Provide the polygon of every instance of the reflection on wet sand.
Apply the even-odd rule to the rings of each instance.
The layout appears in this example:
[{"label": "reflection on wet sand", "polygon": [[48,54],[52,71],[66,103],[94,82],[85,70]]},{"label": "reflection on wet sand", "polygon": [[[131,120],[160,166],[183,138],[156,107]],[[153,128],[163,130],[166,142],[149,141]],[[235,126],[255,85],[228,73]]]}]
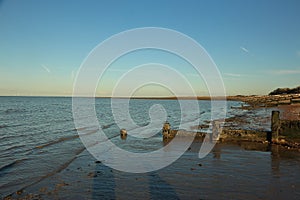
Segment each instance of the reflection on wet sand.
[{"label": "reflection on wet sand", "polygon": [[[276,145],[272,145],[249,142],[242,142],[234,144],[217,143],[212,152],[202,159],[198,159],[198,153],[202,143],[198,141],[192,143],[183,156],[170,165],[158,171],[146,173],[128,173],[114,170],[106,166],[101,161],[90,161],[94,159],[86,152],[81,156],[77,158],[64,170],[40,182],[25,189],[22,195],[16,194],[12,197],[21,198],[31,193],[46,199],[73,197],[85,199],[274,199],[299,199],[300,192],[296,189],[300,187],[300,152],[286,149]],[[50,183],[55,186],[61,182],[65,184],[54,193],[49,192],[51,188],[46,188],[48,192],[38,192]]]},{"label": "reflection on wet sand", "polygon": [[[200,198],[225,199],[232,198],[236,199],[267,198],[288,198],[292,199],[300,195],[295,189],[300,183],[297,178],[300,174],[299,172],[300,156],[299,152],[285,149],[277,145],[264,144],[249,142],[242,142],[235,144],[217,144],[212,151],[210,155],[201,160],[197,159],[198,152],[202,143],[195,141],[181,158],[171,165],[158,171],[145,174],[129,174],[121,172],[115,172],[116,196],[125,199],[129,199],[133,193],[137,198],[150,199],[162,198],[165,199],[195,199]],[[280,170],[282,164],[286,171],[297,176],[291,176],[287,173],[283,174]],[[290,161],[290,165],[285,165]]]}]

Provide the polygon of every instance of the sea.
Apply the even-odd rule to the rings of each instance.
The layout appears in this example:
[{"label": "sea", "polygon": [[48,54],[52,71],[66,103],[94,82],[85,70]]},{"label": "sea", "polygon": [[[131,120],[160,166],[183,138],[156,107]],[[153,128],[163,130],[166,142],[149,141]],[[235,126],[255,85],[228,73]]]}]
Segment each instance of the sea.
[{"label": "sea", "polygon": [[[201,129],[196,127],[200,124],[210,124],[211,119],[211,101],[197,100],[198,110],[188,106],[182,108],[179,100],[145,99],[130,99],[127,112],[123,116],[121,112],[113,113],[112,98],[95,98],[95,112],[100,127],[75,127],[71,97],[0,97],[0,198],[23,199],[271,199],[300,199],[300,151],[289,150],[281,147],[264,144],[243,143],[233,144],[217,144],[213,150],[205,157],[200,159],[198,153],[202,143],[194,142],[179,159],[160,169],[143,173],[131,173],[112,168],[94,157],[87,149],[78,135],[78,130],[90,135],[98,134],[97,129],[101,129],[105,134],[117,147],[130,152],[141,153],[148,153],[162,148],[166,145],[163,141],[161,131],[164,122],[168,121],[174,129],[184,129],[190,131],[210,131],[210,129]],[[270,130],[270,109],[260,109],[256,111],[237,109],[243,103],[236,101],[226,101],[226,117],[246,115],[253,119],[266,119],[251,122],[249,127],[243,128],[266,130]],[[154,120],[158,131],[147,138],[137,137],[139,128],[149,126]],[[128,138],[120,138],[120,131],[124,127],[128,133]],[[163,116],[153,114],[152,108],[159,108]],[[118,104],[115,100],[114,104],[121,105],[119,109],[124,108],[122,98]],[[194,100],[182,100],[188,105]]]}]

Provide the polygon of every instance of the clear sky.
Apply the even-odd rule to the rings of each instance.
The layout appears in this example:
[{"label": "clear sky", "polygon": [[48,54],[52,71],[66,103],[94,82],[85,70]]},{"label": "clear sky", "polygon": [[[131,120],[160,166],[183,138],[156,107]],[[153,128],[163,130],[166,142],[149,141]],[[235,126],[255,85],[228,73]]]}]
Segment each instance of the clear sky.
[{"label": "clear sky", "polygon": [[[278,87],[294,87],[300,85],[300,0],[294,0],[279,1],[273,0],[235,0],[220,1],[209,0],[205,1],[199,0],[175,1],[177,0],[130,1],[122,0],[118,1],[110,0],[88,1],[38,0],[9,0],[0,2],[0,95],[71,95],[75,75],[81,64],[91,50],[102,41],[115,34],[129,29],[143,27],[162,27],[176,30],[193,38],[205,48],[217,65],[223,77],[228,95],[243,94],[265,94]],[[104,81],[102,88],[98,90],[98,95],[106,95],[111,88],[112,82],[116,81],[116,74],[112,73]],[[195,81],[191,79],[199,95],[205,94],[202,83]],[[147,54],[150,63],[149,57],[155,57],[157,52],[144,52],[140,54]],[[144,56],[137,53],[136,58],[141,58]],[[119,67],[126,64],[119,61]],[[181,65],[179,60],[177,66]]]}]

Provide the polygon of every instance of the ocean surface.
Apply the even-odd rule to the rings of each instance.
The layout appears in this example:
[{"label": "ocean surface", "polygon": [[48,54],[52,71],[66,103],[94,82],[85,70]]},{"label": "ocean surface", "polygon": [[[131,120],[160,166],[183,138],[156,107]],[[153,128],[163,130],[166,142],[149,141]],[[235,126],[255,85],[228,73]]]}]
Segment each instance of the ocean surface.
[{"label": "ocean surface", "polygon": [[[72,98],[66,97],[0,97],[0,197],[3,198],[10,194],[14,198],[69,199],[233,199],[264,199],[268,198],[283,199],[300,199],[300,153],[271,146],[256,146],[252,144],[220,144],[203,159],[198,159],[198,153],[201,143],[195,142],[185,153],[182,157],[172,164],[160,170],[141,174],[128,173],[112,169],[99,162],[88,152],[78,136],[76,128],[74,124],[72,110]],[[211,120],[211,101],[198,101],[200,113],[187,107],[182,110],[177,100],[161,100],[131,99],[129,106],[129,114],[136,125],[132,124],[124,119],[121,127],[116,124],[111,109],[111,98],[96,98],[95,103],[96,114],[101,128],[109,139],[120,148],[133,152],[149,152],[162,148],[164,144],[160,132],[147,139],[128,136],[127,140],[122,140],[119,135],[120,129],[125,127],[129,133],[136,131],[136,126],[147,126],[151,121],[148,110],[154,105],[162,105],[167,113],[167,119],[173,128],[179,128],[181,123],[185,129],[197,131],[194,126],[207,123]],[[270,109],[262,109],[255,111],[250,111],[232,108],[240,106],[241,102],[227,101],[227,117],[246,115],[254,119],[251,126],[243,128],[250,128],[269,130],[270,126]],[[86,134],[97,134],[93,127],[81,127]],[[158,121],[161,128],[163,122]]]}]

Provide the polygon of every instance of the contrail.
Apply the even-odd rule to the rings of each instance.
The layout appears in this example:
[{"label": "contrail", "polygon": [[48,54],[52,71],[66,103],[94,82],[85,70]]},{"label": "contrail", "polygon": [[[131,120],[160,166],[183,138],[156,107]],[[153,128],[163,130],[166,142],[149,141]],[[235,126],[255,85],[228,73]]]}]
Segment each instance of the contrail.
[{"label": "contrail", "polygon": [[241,46],[240,49],[247,53],[249,53],[249,50],[244,47]]},{"label": "contrail", "polygon": [[48,73],[51,73],[50,69],[46,66],[43,64],[41,65],[43,69],[44,68]]}]

